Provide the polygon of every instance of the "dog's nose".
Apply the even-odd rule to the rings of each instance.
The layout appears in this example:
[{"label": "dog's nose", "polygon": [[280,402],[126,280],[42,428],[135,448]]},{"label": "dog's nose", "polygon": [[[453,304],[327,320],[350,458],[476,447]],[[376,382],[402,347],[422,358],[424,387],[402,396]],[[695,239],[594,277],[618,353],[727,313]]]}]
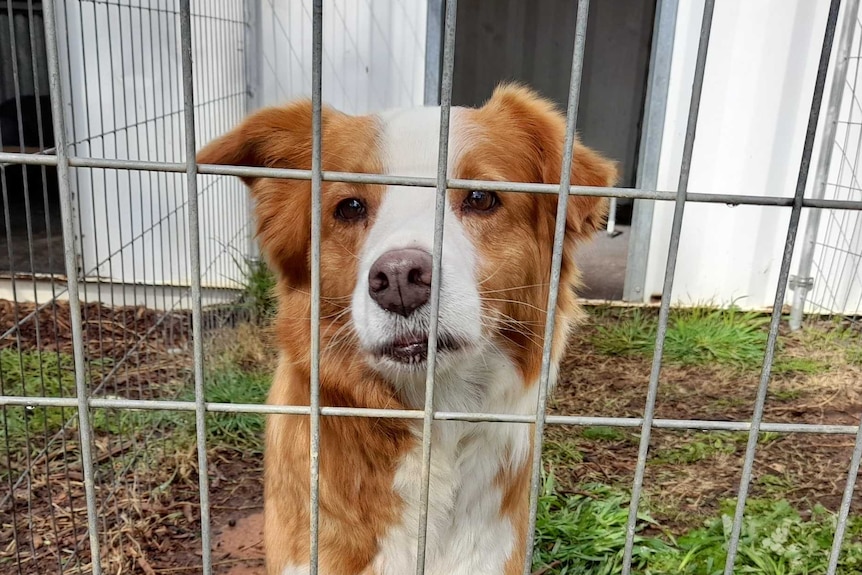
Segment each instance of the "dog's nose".
[{"label": "dog's nose", "polygon": [[432,271],[432,255],[425,250],[408,248],[389,251],[380,256],[371,267],[369,274],[369,295],[382,309],[407,317],[429,300]]}]

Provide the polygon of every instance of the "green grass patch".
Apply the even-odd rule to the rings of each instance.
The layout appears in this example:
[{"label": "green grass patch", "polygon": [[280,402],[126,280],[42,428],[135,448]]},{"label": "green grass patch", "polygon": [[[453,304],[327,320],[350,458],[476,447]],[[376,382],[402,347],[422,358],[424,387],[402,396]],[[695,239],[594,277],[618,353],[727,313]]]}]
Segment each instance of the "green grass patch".
[{"label": "green grass patch", "polygon": [[678,445],[669,448],[657,449],[651,462],[655,464],[690,464],[712,458],[720,454],[733,454],[741,443],[744,444],[747,438],[743,435],[727,432],[712,432],[710,433],[697,433],[687,441],[683,441]]},{"label": "green grass patch", "polygon": [[829,370],[829,364],[820,360],[804,357],[788,357],[784,358],[777,358],[772,367],[772,373],[776,375],[814,375],[819,373],[823,373]]},{"label": "green grass patch", "polygon": [[[263,442],[264,416],[260,414],[244,413],[208,413],[207,418],[207,432],[209,444],[245,451],[262,452]],[[270,374],[244,371],[237,368],[231,368],[211,373],[206,382],[205,396],[208,402],[260,404],[265,402],[271,380]]]},{"label": "green grass patch", "polygon": [[577,441],[572,438],[547,438],[543,444],[543,460],[547,463],[553,465],[570,466],[583,462],[583,454],[580,450]]},{"label": "green grass patch", "polygon": [[[553,475],[548,475],[545,479],[543,490],[538,503],[535,549],[532,568],[545,574],[567,575],[571,574],[610,575],[620,572],[625,541],[625,528],[628,512],[628,497],[621,491],[599,484],[584,485],[578,494],[565,495],[556,491]],[[649,557],[672,549],[666,542],[658,538],[645,537],[637,535],[638,551],[634,567],[642,569]],[[653,522],[647,513],[639,518],[646,523]]]},{"label": "green grass patch", "polygon": [[[667,361],[682,365],[700,365],[711,363],[747,369],[758,367],[762,362],[767,336],[766,327],[770,318],[758,313],[741,311],[737,309],[681,308],[671,310],[666,337],[663,356]],[[599,326],[592,342],[599,351],[607,355],[648,357],[653,354],[657,329],[657,316],[638,309],[619,314],[615,322]]]},{"label": "green grass patch", "polygon": [[[602,485],[586,485],[576,495],[557,492],[552,476],[547,476],[539,502],[533,570],[548,575],[612,575],[621,571],[629,499],[626,492]],[[763,575],[810,575],[826,572],[835,525],[835,516],[818,505],[805,518],[787,502],[750,499],[747,506],[735,572]],[[652,535],[663,531],[647,511],[641,511],[633,564],[634,572],[646,575],[719,575],[723,572],[735,501],[729,500],[724,502],[717,516],[708,519],[703,526],[678,535]],[[858,574],[862,569],[862,518],[851,517],[838,570],[841,575]]]},{"label": "green grass patch", "polygon": [[253,322],[260,324],[268,321],[274,317],[277,307],[277,302],[275,292],[276,280],[274,275],[267,265],[262,259],[243,258],[234,262],[241,268],[244,276],[242,290],[239,301],[240,308],[248,311]]},{"label": "green grass patch", "polygon": [[584,439],[595,441],[605,441],[612,442],[623,441],[627,438],[619,429],[611,427],[598,426],[596,427],[588,427],[582,430],[581,435]]},{"label": "green grass patch", "polygon": [[[0,369],[2,369],[4,394],[43,397],[69,397],[75,395],[74,361],[71,355],[34,351],[19,353],[14,349],[0,350]],[[131,410],[93,409],[91,413],[93,429],[98,434],[147,437],[153,430],[164,436],[169,436],[174,445],[180,447],[193,445],[195,438],[194,419],[181,412],[154,410]],[[75,409],[50,407],[8,406],[0,411],[0,446],[8,443],[13,453],[23,454],[29,441],[32,445],[31,449],[42,447],[45,439],[60,431],[67,422],[70,429],[77,429],[78,423]],[[205,393],[207,401],[225,403],[264,403],[271,377],[265,373],[244,370],[227,362],[206,374]],[[264,415],[243,413],[208,413],[206,418],[208,445],[258,453],[262,451]],[[194,401],[194,388],[190,382],[182,387],[176,400]]]},{"label": "green grass patch", "polygon": [[[243,413],[207,412],[206,419],[207,448],[235,450],[250,453],[262,453],[265,416],[261,414]],[[224,366],[205,374],[205,398],[207,402],[224,403],[260,404],[265,402],[271,379],[268,374],[245,371],[235,366]],[[173,444],[180,448],[194,445],[196,439],[195,421],[184,413],[165,411],[139,411],[134,413],[135,419],[129,429],[144,431],[157,427],[164,435],[169,435]],[[194,401],[194,389],[189,383],[176,398],[181,401]]]},{"label": "green grass patch", "polygon": [[[17,349],[7,348],[0,351],[0,370],[2,377],[4,395],[12,395],[40,397],[74,397],[76,393],[75,385],[74,360],[71,355],[62,353],[29,351],[19,353]],[[76,410],[67,408],[26,406],[6,406],[0,413],[0,445],[5,445],[7,440],[11,449],[20,448],[32,438],[44,438],[59,431],[69,419],[72,429],[77,428]],[[103,410],[94,410],[92,416],[93,428],[98,431],[117,432],[120,424],[115,417],[111,417]],[[97,368],[112,365],[109,359],[89,362],[91,366]]]}]

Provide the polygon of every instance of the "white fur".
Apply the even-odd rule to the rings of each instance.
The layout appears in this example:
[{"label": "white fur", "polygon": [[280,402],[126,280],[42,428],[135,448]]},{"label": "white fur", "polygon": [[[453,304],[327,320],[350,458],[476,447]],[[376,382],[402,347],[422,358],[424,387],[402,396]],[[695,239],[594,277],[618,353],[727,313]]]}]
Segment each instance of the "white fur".
[{"label": "white fur", "polygon": [[[528,424],[478,423],[438,421],[432,425],[432,456],[426,553],[426,572],[430,575],[499,575],[514,548],[516,528],[500,512],[502,493],[495,482],[501,470],[521,466],[527,459],[532,438]],[[435,408],[444,411],[461,411],[528,414],[535,411],[537,385],[526,389],[512,362],[501,353],[492,350],[481,358],[476,358],[456,375],[440,378],[435,387]],[[422,466],[421,443],[402,461],[396,473],[394,488],[405,501],[405,510],[399,523],[391,527],[380,542],[380,550],[374,562],[375,575],[399,575],[412,572],[415,567],[418,541],[420,480]]]},{"label": "white fur", "polygon": [[[382,310],[370,297],[368,291],[368,273],[376,259],[388,251],[405,248],[417,248],[432,252],[433,246],[436,189],[432,188],[389,186],[375,216],[361,252],[357,280],[351,307],[353,323],[361,345],[368,353],[400,334],[426,332],[430,321],[430,305],[426,304],[407,318]],[[467,352],[475,354],[481,351],[482,333],[481,303],[474,271],[477,266],[477,253],[463,227],[447,201],[444,220],[442,275],[438,332],[473,344]],[[432,177],[436,174],[440,108],[418,108],[384,113],[381,117],[383,160],[388,174],[408,176]],[[401,366],[387,360],[368,358],[373,366],[397,384],[408,386],[424,381],[424,374],[405,373]],[[452,112],[449,165],[454,164],[462,144],[459,140],[459,120],[462,111],[455,108]],[[442,372],[461,361],[463,353],[438,354],[438,369]]]},{"label": "white fur", "polygon": [[[525,464],[532,440],[528,424],[477,423],[437,421],[432,426],[432,459],[425,571],[430,575],[500,575],[515,545],[515,526],[499,512],[503,494],[495,483],[501,472]],[[439,354],[435,393],[435,410],[527,414],[535,412],[537,386],[526,387],[511,360],[488,338],[483,321],[476,274],[479,254],[447,200],[444,229],[439,332],[464,339],[472,344],[459,352]],[[389,250],[411,247],[433,251],[435,189],[389,186],[360,253],[359,275],[352,301],[353,322],[363,348],[371,350],[403,331],[427,330],[430,316],[427,304],[407,318],[383,311],[368,295],[368,273],[373,261]],[[381,117],[383,158],[388,174],[433,177],[437,172],[440,108],[422,108],[384,113]],[[404,514],[379,541],[379,551],[373,562],[374,575],[402,575],[415,569],[418,536],[422,441],[400,463],[393,486],[405,503]],[[397,364],[369,358],[370,364],[396,384],[407,406],[420,407],[424,402],[425,371],[407,373]],[[452,109],[449,166],[453,166],[472,137],[460,109]],[[421,425],[416,424],[417,439],[421,434]]]}]

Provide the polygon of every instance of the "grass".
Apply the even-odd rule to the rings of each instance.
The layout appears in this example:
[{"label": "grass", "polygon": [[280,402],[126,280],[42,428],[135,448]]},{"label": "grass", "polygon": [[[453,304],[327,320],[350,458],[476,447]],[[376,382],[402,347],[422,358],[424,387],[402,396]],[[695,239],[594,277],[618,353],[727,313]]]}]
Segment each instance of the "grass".
[{"label": "grass", "polygon": [[[586,485],[577,494],[565,494],[556,489],[553,474],[546,476],[538,508],[534,571],[546,575],[611,575],[621,572],[629,498],[625,491],[598,484]],[[826,572],[836,517],[818,505],[805,517],[784,500],[748,499],[735,572],[765,575],[806,575]],[[722,505],[718,515],[707,519],[703,526],[677,536],[667,534],[642,506],[639,521],[633,564],[634,572],[646,575],[720,575],[723,571],[735,501],[727,500]],[[841,575],[855,574],[862,570],[862,518],[851,517],[838,570]]]},{"label": "grass", "polygon": [[612,442],[625,440],[626,438],[622,431],[616,428],[601,426],[595,427],[587,427],[580,433],[584,439],[596,441],[610,441]]},{"label": "grass", "polygon": [[[684,366],[718,365],[741,370],[761,370],[768,335],[767,330],[770,319],[768,315],[756,312],[744,312],[732,306],[726,309],[700,307],[671,309],[663,354],[664,362]],[[605,355],[648,357],[653,355],[658,324],[656,315],[646,310],[635,309],[593,312],[603,318],[591,340],[596,350]],[[815,347],[829,350],[839,345],[845,349],[846,363],[862,365],[859,331],[842,325],[830,330],[809,328],[798,337],[808,348]],[[783,354],[784,343],[779,339],[772,373],[776,375],[812,375],[827,372],[830,368],[830,362],[823,358]]]},{"label": "grass", "polygon": [[[258,453],[262,453],[262,437],[264,425],[264,416],[260,414],[244,413],[208,413],[207,418],[207,427],[208,443],[241,451]],[[259,404],[265,401],[271,378],[267,373],[249,372],[233,367],[212,372],[206,382],[205,396],[208,402],[227,403],[244,403]],[[194,394],[191,392],[189,399],[193,399]]]},{"label": "grass", "polygon": [[[53,397],[75,395],[74,360],[72,355],[32,351],[20,353],[13,349],[0,350],[0,369],[3,373],[3,394]],[[140,440],[155,430],[161,436],[170,436],[172,444],[179,450],[195,444],[194,420],[184,412],[153,410],[121,410],[93,409],[91,422],[95,433],[122,436],[136,433]],[[51,407],[8,406],[0,411],[0,446],[9,445],[10,453],[25,454],[29,443],[37,447],[67,424],[71,430],[77,429],[76,410]],[[224,360],[217,362],[206,375],[205,394],[207,401],[223,403],[264,403],[269,386],[269,372],[238,365],[239,358],[226,356]],[[256,453],[262,452],[263,415],[248,413],[207,413],[208,444],[217,448]],[[194,401],[194,391],[189,381],[182,385],[176,400]],[[1,475],[13,471],[7,468]]]},{"label": "grass", "polygon": [[[700,365],[712,363],[747,369],[759,366],[762,361],[767,338],[766,328],[769,318],[761,314],[741,311],[735,308],[724,310],[704,308],[673,309],[670,314],[663,355],[667,361],[683,365]],[[657,327],[656,315],[638,309],[621,312],[616,323],[607,323],[599,326],[592,342],[598,351],[607,355],[624,356],[651,356],[654,350]]]},{"label": "grass", "polygon": [[[3,394],[42,397],[67,397],[75,395],[74,358],[68,354],[52,352],[24,351],[19,354],[17,348],[0,349],[0,370],[2,374]],[[18,451],[32,437],[45,437],[59,431],[70,417],[72,430],[77,428],[76,410],[51,407],[9,406],[0,411],[0,445],[8,445]],[[104,410],[95,410],[92,421],[95,431],[118,432],[116,418],[108,417]],[[110,360],[90,361],[94,367],[110,366]]]},{"label": "grass", "polygon": [[709,459],[720,454],[730,454],[735,453],[738,447],[745,444],[746,436],[742,434],[727,432],[714,432],[710,433],[696,433],[690,440],[678,442],[672,447],[657,450],[650,462],[657,464],[690,464]]},{"label": "grass", "polygon": [[[247,453],[260,454],[263,450],[264,415],[244,413],[207,412],[206,420],[207,447],[216,451],[236,451]],[[234,365],[230,365],[211,370],[205,375],[205,397],[207,402],[224,403],[260,404],[265,401],[270,381],[269,375],[259,371],[246,371]],[[176,450],[183,452],[196,445],[195,422],[187,413],[166,411],[125,412],[135,416],[135,421],[129,421],[129,429],[149,431],[155,428],[163,435],[169,436]],[[194,389],[187,385],[177,397],[178,401],[194,401]]]},{"label": "grass", "polygon": [[236,261],[237,265],[244,270],[243,288],[239,300],[239,307],[248,311],[253,322],[257,324],[263,324],[270,320],[275,314],[277,303],[275,293],[276,282],[275,277],[263,259],[242,258],[242,261]]}]

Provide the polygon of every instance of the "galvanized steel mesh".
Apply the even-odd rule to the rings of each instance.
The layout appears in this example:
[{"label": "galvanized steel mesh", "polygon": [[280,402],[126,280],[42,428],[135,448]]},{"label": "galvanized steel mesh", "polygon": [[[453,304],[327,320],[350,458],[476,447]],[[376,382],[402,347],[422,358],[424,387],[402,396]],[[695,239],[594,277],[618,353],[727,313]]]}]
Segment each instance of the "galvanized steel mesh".
[{"label": "galvanized steel mesh", "polygon": [[[855,434],[856,440],[836,529],[829,573],[834,575],[862,453],[862,426],[763,422],[764,408],[793,253],[802,214],[809,208],[829,208],[828,222],[859,218],[862,204],[857,185],[838,174],[832,188],[849,192],[816,198],[804,198],[834,39],[838,37],[840,58],[860,46],[847,31],[857,26],[858,2],[851,2],[839,24],[840,0],[831,1],[795,193],[792,198],[687,192],[715,1],[707,0],[702,21],[679,184],[675,191],[570,186],[571,154],[565,155],[561,185],[465,181],[446,178],[446,160],[455,48],[456,0],[445,1],[441,78],[441,146],[436,179],[322,172],[320,117],[324,63],[323,0],[314,0],[311,14],[313,129],[313,169],[295,170],[195,165],[197,147],[238,122],[255,103],[254,85],[261,73],[243,48],[260,25],[260,15],[243,2],[135,1],[7,2],[3,49],[30,58],[30,67],[13,66],[16,103],[33,97],[38,127],[52,123],[53,129],[38,130],[33,146],[20,133],[13,150],[5,142],[1,155],[10,281],[15,294],[27,292],[36,305],[15,305],[16,322],[4,335],[23,354],[22,337],[32,335],[41,368],[60,349],[41,346],[42,327],[70,323],[71,378],[59,390],[12,393],[0,388],[2,410],[55,410],[65,423],[61,432],[50,434],[28,426],[22,474],[7,473],[8,498],[22,492],[30,501],[45,494],[31,481],[31,469],[46,465],[48,449],[62,449],[61,464],[46,475],[54,482],[83,482],[83,499],[70,504],[87,508],[87,523],[71,526],[82,535],[74,552],[57,558],[57,571],[75,568],[102,574],[105,516],[123,520],[115,496],[123,485],[137,480],[133,466],[111,466],[112,455],[129,450],[145,453],[155,430],[135,429],[118,415],[133,410],[175,412],[195,419],[200,497],[201,571],[212,573],[206,418],[207,412],[284,413],[311,417],[311,574],[317,573],[319,418],[324,417],[392,417],[423,421],[423,468],[416,573],[424,573],[432,421],[447,420],[535,423],[535,455],[532,463],[530,536],[523,572],[529,575],[541,473],[541,447],[545,425],[600,425],[640,429],[640,443],[626,535],[623,573],[630,573],[651,429],[744,430],[749,435],[725,569],[733,573],[759,432]],[[685,206],[691,202],[762,205],[791,211],[757,396],[750,421],[679,420],[655,418],[655,406],[670,310],[670,296],[662,300],[645,412],[638,418],[546,415],[552,344],[546,340],[535,416],[434,411],[434,370],[427,373],[425,409],[400,411],[320,406],[319,391],[320,194],[324,180],[422,186],[437,190],[429,363],[435,359],[445,190],[450,187],[559,194],[548,310],[554,308],[559,288],[567,195],[586,194],[675,202],[663,293],[671,294]],[[312,391],[310,407],[207,402],[204,396],[206,337],[223,324],[244,320],[229,306],[242,280],[242,262],[254,255],[246,193],[235,177],[243,174],[312,181]],[[151,345],[168,348],[188,359],[193,401],[144,391],[141,381],[149,369],[147,350]],[[34,213],[26,201],[26,248],[21,256],[10,225],[7,172],[12,165],[41,175],[43,212]],[[566,147],[573,147],[587,25],[588,0],[579,0],[567,115]],[[144,335],[117,333],[107,307],[143,316]],[[98,445],[93,434],[94,418],[116,418],[115,445]],[[60,213],[51,212],[46,180],[56,173]],[[212,230],[213,215],[227,210],[240,216]],[[38,50],[43,22],[46,70],[38,69]],[[17,543],[36,548],[37,530],[29,529]],[[4,463],[13,470],[13,449],[7,434]],[[137,67],[145,67],[160,85],[144,83]],[[216,122],[199,119],[206,108],[216,108]],[[549,313],[545,333],[553,332],[555,317]],[[857,126],[852,111],[841,125]],[[824,264],[858,268],[858,253],[854,263]],[[33,40],[30,50],[18,50],[21,42]],[[46,239],[41,249],[34,239],[41,233]]]}]

